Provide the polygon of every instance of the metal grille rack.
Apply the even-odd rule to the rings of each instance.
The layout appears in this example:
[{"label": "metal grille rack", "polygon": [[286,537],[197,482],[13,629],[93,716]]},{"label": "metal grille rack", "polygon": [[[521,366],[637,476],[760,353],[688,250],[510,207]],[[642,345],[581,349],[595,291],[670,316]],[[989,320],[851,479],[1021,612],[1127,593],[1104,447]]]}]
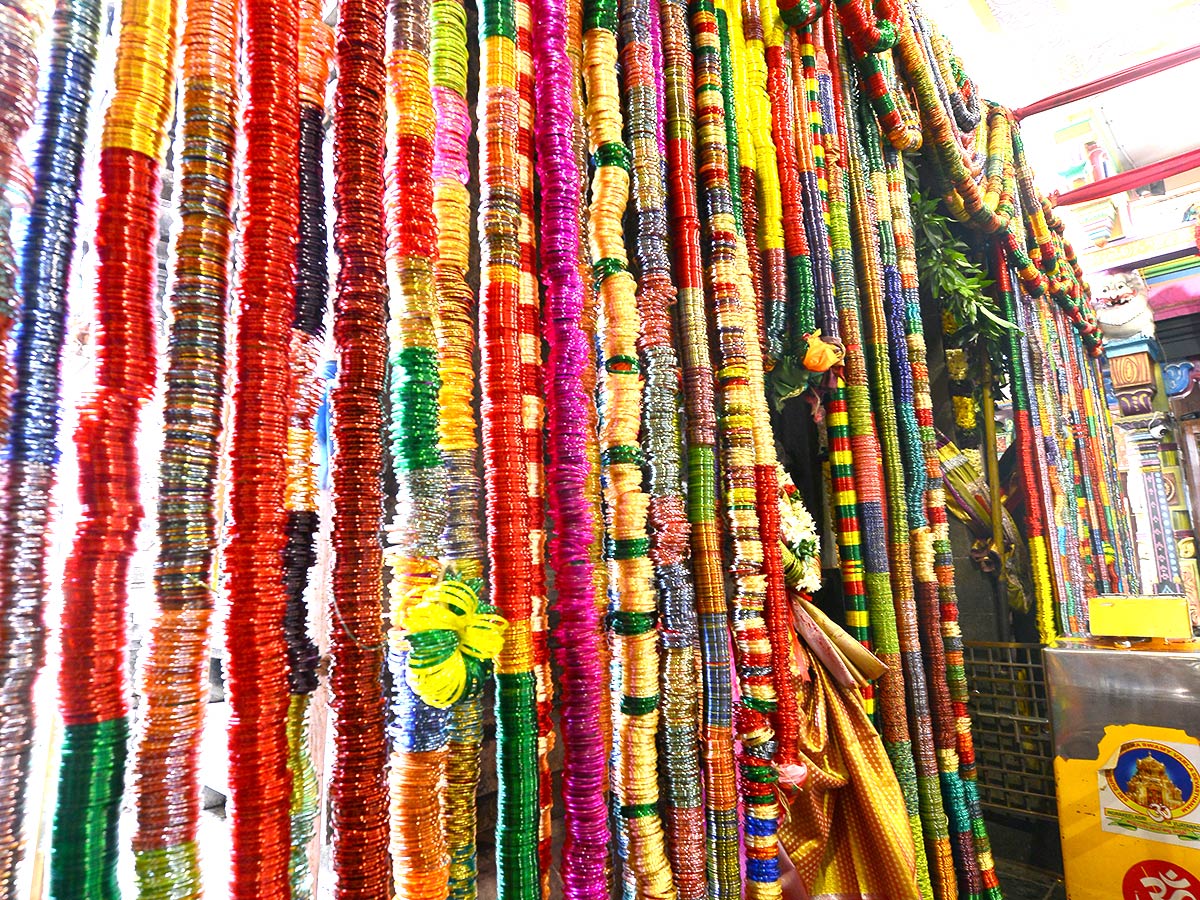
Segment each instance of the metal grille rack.
[{"label": "metal grille rack", "polygon": [[968,642],[965,646],[965,663],[970,695],[969,705],[972,718],[981,800],[985,808],[1005,815],[1038,820],[1051,820],[1057,817],[1053,765],[1054,754],[1041,645],[1036,644]]}]

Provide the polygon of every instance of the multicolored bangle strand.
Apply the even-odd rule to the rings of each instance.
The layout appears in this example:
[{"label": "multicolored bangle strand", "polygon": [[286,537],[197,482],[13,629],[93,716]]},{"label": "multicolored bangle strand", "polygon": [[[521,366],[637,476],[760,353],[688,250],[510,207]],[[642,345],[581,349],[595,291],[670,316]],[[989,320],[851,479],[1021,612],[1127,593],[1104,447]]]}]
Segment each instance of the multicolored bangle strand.
[{"label": "multicolored bangle strand", "polygon": [[511,0],[487,0],[479,17],[480,40],[479,157],[480,294],[481,410],[489,564],[492,595],[510,627],[496,668],[497,768],[499,791],[496,843],[497,895],[505,900],[533,900],[540,890],[537,689],[530,619],[532,615],[528,475],[522,412],[520,325],[521,233],[522,205],[518,137],[519,109],[516,12]]},{"label": "multicolored bangle strand", "polygon": [[670,214],[675,280],[679,290],[678,325],[681,340],[686,421],[688,511],[702,666],[702,736],[706,749],[703,756],[707,886],[710,899],[725,900],[740,896],[739,835],[732,721],[732,687],[725,587],[719,524],[717,520],[717,436],[713,371],[709,343],[697,192],[695,93],[688,8],[684,0],[659,0],[658,9],[662,25]]},{"label": "multicolored bangle strand", "polygon": [[[837,315],[827,221],[828,209],[828,191],[821,111],[817,78],[816,47],[817,31],[810,27],[792,37],[793,73],[796,88],[795,107],[798,111],[796,141],[800,157],[799,183],[802,194],[803,224],[810,256],[817,331],[811,335],[804,335],[805,367],[816,376],[840,362]],[[830,341],[820,339],[821,334],[829,335]]]},{"label": "multicolored bangle strand", "polygon": [[289,662],[288,763],[292,773],[290,874],[293,898],[309,900],[313,888],[309,857],[320,803],[318,776],[309,746],[308,712],[311,696],[318,684],[319,651],[308,630],[308,575],[317,561],[317,534],[320,523],[317,483],[315,420],[321,397],[320,362],[329,284],[327,265],[328,248],[323,173],[325,94],[332,55],[332,31],[323,20],[319,0],[303,0],[300,10],[298,54],[300,79],[299,232],[291,341],[291,390],[288,441],[288,481],[285,495],[287,545],[284,552],[285,586],[288,596],[284,627]]},{"label": "multicolored bangle strand", "polygon": [[661,686],[663,754],[667,797],[665,815],[670,863],[681,900],[698,900],[705,895],[704,826],[698,735],[699,687],[695,680],[698,634],[694,587],[688,566],[689,534],[682,480],[683,462],[679,418],[681,371],[675,348],[673,312],[677,291],[671,269],[667,213],[665,113],[662,34],[657,11],[648,0],[627,0],[621,3],[622,71],[632,158],[632,199],[637,221],[635,255],[640,275],[638,309],[641,328],[638,343],[644,380],[642,435],[648,481],[650,554],[658,587],[662,645]]},{"label": "multicolored bangle strand", "polygon": [[796,57],[796,35],[780,31],[781,22],[775,19],[773,32],[780,42],[779,54],[784,61],[778,90],[782,95],[776,104],[787,110],[786,118],[781,119],[778,130],[785,133],[782,144],[792,147],[789,161],[793,172],[786,184],[786,200],[789,218],[785,218],[788,237],[791,313],[788,317],[791,334],[790,349],[793,356],[803,364],[808,357],[809,345],[818,332],[813,250],[805,224],[812,211],[807,206],[803,174],[811,169],[810,155],[806,151],[808,141],[803,109],[803,70]]},{"label": "multicolored bangle strand", "polygon": [[[879,270],[865,267],[861,284],[855,272],[855,248],[876,247],[877,237],[867,220],[867,189],[856,122],[858,114],[851,91],[850,70],[840,48],[841,34],[834,19],[826,19],[824,45],[830,61],[830,84],[836,120],[837,148],[840,165],[831,167],[830,188],[831,249],[845,358],[851,438],[854,447],[855,477],[862,525],[866,588],[874,652],[889,668],[877,684],[882,737],[904,796],[916,852],[917,880],[923,896],[933,896],[922,831],[915,766],[905,710],[904,671],[896,622],[888,531],[885,518],[884,476],[881,470],[882,444],[871,403],[870,376],[859,308],[868,304],[869,293],[877,293],[881,283]],[[886,357],[879,362],[887,369]]]},{"label": "multicolored bangle strand", "polygon": [[[1047,553],[1046,566],[1049,573],[1049,591],[1045,619],[1051,629],[1047,634],[1054,634],[1055,624],[1069,630],[1074,607],[1073,596],[1075,585],[1066,583],[1065,560],[1061,555],[1064,541],[1062,513],[1065,499],[1062,495],[1057,472],[1050,469],[1042,425],[1039,376],[1045,377],[1041,366],[1035,371],[1030,338],[1022,332],[1018,336],[1015,359],[1024,372],[1024,382],[1030,456],[1020,462],[1031,474],[1038,491],[1039,514],[1043,517]],[[1019,278],[1012,286],[1012,321],[1022,330],[1030,313],[1030,299]],[[1013,236],[1020,246],[1025,246],[1024,222],[1014,210],[1019,201],[1013,198],[1014,211],[1010,215],[1013,222]]]},{"label": "multicolored bangle strand", "polygon": [[[763,356],[748,355],[748,384],[755,445],[755,490],[766,592],[765,615],[771,649],[776,705],[771,721],[774,734],[774,760],[781,765],[795,764],[799,725],[797,708],[790,605],[786,597],[779,518],[779,471],[772,428],[766,399]],[[752,119],[750,93],[749,80],[735,73],[748,71],[740,3],[728,2],[722,4],[728,20],[728,53],[723,49],[723,79],[734,113],[730,120]],[[760,164],[756,150],[763,141],[769,142],[769,127],[755,142],[741,126],[729,145],[751,144],[750,163],[741,167],[754,174],[749,180],[752,192],[757,184],[767,198],[778,183],[773,154],[765,162],[771,166],[769,174]],[[750,347],[760,344],[760,325],[763,319],[761,296],[742,278],[742,311]],[[753,238],[744,219],[737,233],[739,259],[744,259],[743,248]],[[763,207],[778,208],[778,201],[773,199]],[[724,79],[725,72],[731,68],[735,75]],[[746,195],[741,196],[744,212]]]},{"label": "multicolored bangle strand", "polygon": [[[844,115],[840,90],[834,90],[840,76],[834,30],[831,21],[815,37],[823,48],[818,60],[818,91],[822,114],[822,138],[827,154],[828,200],[828,225],[832,278],[837,309],[836,332],[832,331],[833,318],[827,325],[843,345],[843,364],[840,376],[840,394],[836,389],[830,396],[830,433],[843,429],[838,413],[843,403],[846,411],[845,430],[851,446],[846,460],[851,466],[849,485],[854,488],[855,519],[840,511],[842,567],[853,567],[854,543],[863,562],[861,586],[843,576],[843,591],[847,593],[847,623],[856,637],[872,650],[878,630],[872,622],[870,609],[885,596],[890,605],[890,585],[884,540],[881,476],[866,460],[878,459],[879,451],[867,386],[867,374],[858,309],[858,284],[850,229],[846,155],[843,151]],[[874,685],[869,695],[864,693],[866,709],[878,721]],[[879,627],[892,647],[895,640],[885,620]],[[839,506],[846,509],[851,495],[844,494]],[[831,476],[837,472],[836,459],[831,457]]]},{"label": "multicolored bangle strand", "polygon": [[1051,358],[1034,300],[1018,290],[1016,323],[1022,330],[1022,360],[1029,374],[1029,394],[1031,422],[1040,452],[1038,462],[1041,476],[1050,489],[1043,496],[1049,503],[1051,533],[1055,538],[1055,551],[1051,556],[1051,568],[1055,572],[1058,589],[1058,626],[1064,634],[1080,634],[1086,631],[1085,587],[1080,550],[1079,522],[1071,453],[1064,453],[1060,441],[1061,430],[1069,427],[1065,421],[1058,420],[1065,411],[1064,406],[1052,398],[1059,390],[1056,369]]},{"label": "multicolored bangle strand", "polygon": [[187,2],[182,43],[181,126],[175,158],[180,159],[178,214],[181,223],[174,240],[164,418],[166,425],[159,467],[158,530],[159,551],[155,580],[159,614],[151,630],[147,657],[141,667],[142,721],[135,755],[137,827],[133,842],[141,899],[199,895],[201,874],[197,840],[201,795],[198,773],[202,730],[208,697],[209,635],[213,609],[212,582],[218,533],[214,508],[226,387],[225,335],[233,222],[232,213],[238,91],[236,75],[236,2]]},{"label": "multicolored bangle strand", "polygon": [[[1016,442],[1020,456],[1018,471],[1020,485],[1025,498],[1026,536],[1030,557],[1031,573],[1036,595],[1035,603],[1039,632],[1045,640],[1054,634],[1054,591],[1049,565],[1048,545],[1045,530],[1046,519],[1042,505],[1042,494],[1035,470],[1036,441],[1033,434],[1029,408],[1029,393],[1024,366],[1013,364],[1011,375],[1011,384]],[[1001,244],[994,244],[991,270],[1002,312],[1008,321],[1015,322],[1017,318],[1017,302],[1006,255]],[[1020,335],[1011,329],[1008,336],[1011,359],[1018,360],[1021,355]]]},{"label": "multicolored bangle strand", "polygon": [[37,97],[37,45],[44,27],[45,9],[30,0],[6,3],[0,14],[4,38],[0,45],[0,155],[0,345],[3,349],[0,370],[0,440],[6,448],[10,442],[13,393],[15,388],[15,359],[10,355],[13,348],[13,332],[20,310],[17,261],[14,250],[12,230],[14,207],[24,207],[30,198],[29,172],[24,161],[19,142],[34,120]]},{"label": "multicolored bangle strand", "polygon": [[595,168],[592,189],[590,229],[594,285],[600,299],[601,342],[604,368],[601,378],[601,460],[605,502],[606,544],[613,609],[609,616],[614,671],[619,677],[620,709],[614,720],[614,807],[628,842],[626,865],[638,892],[665,898],[674,896],[674,885],[658,809],[657,745],[660,679],[658,654],[657,607],[647,525],[650,498],[642,486],[642,452],[639,434],[642,418],[642,378],[636,341],[642,329],[637,304],[637,284],[628,270],[622,223],[629,194],[632,157],[622,138],[622,119],[617,78],[617,5],[615,0],[589,0],[584,7],[584,76],[588,99],[586,114]]},{"label": "multicolored bangle strand", "polygon": [[390,44],[387,87],[391,133],[386,171],[387,259],[390,314],[389,326],[390,457],[396,484],[396,506],[383,559],[391,570],[388,668],[393,678],[389,712],[392,881],[397,897],[406,900],[443,900],[448,894],[448,862],[442,825],[441,790],[446,764],[446,708],[459,699],[467,686],[433,649],[434,633],[417,633],[410,616],[441,578],[440,542],[446,528],[447,486],[439,447],[439,364],[434,323],[437,317],[433,269],[438,237],[432,188],[435,122],[430,75],[430,0],[393,0],[389,5]]},{"label": "multicolored bangle strand", "polygon": [[[751,311],[756,315],[756,331],[760,337],[765,335],[762,307],[756,300],[763,295],[763,271],[758,239],[758,163],[752,130],[747,69],[745,62],[745,41],[741,18],[740,4],[729,4],[722,10],[728,32],[723,36],[722,57],[724,89],[728,94],[730,113],[727,124],[731,129],[729,143],[732,169],[730,175],[741,242],[739,252],[745,264],[748,288],[756,299]],[[759,341],[760,355],[766,357],[765,341]]]},{"label": "multicolored bangle strand", "polygon": [[[468,156],[470,117],[467,101],[469,48],[466,10],[460,0],[433,0],[430,56],[433,107],[436,120],[433,166],[433,205],[438,228],[437,251],[433,272],[437,309],[434,326],[437,339],[440,388],[438,400],[439,448],[447,482],[446,526],[440,541],[440,552],[448,576],[473,585],[483,599],[484,534],[479,515],[482,487],[478,472],[479,448],[476,435],[474,355],[475,347],[475,297],[467,278],[470,268],[470,162]],[[473,900],[477,896],[476,807],[483,729],[482,696],[463,697],[452,707],[447,735],[448,740],[442,810],[446,849],[449,856],[448,880],[449,896],[455,900]]]},{"label": "multicolored bangle strand", "polygon": [[[19,302],[13,296],[14,315],[19,322],[14,353],[15,381],[9,424],[10,459],[0,475],[4,480],[3,504],[7,548],[0,560],[0,709],[5,738],[0,751],[0,899],[9,900],[19,893],[18,877],[26,845],[24,820],[34,736],[33,688],[45,656],[44,602],[48,589],[46,571],[51,503],[58,457],[60,363],[65,333],[67,280],[74,250],[79,192],[100,16],[99,3],[82,0],[56,6],[48,58],[45,63],[38,119],[41,128],[28,192],[29,212],[20,269]],[[14,143],[27,108],[32,114],[34,97],[24,95],[37,89],[33,54],[39,24],[31,6],[25,9],[26,22],[14,21],[11,30],[15,58],[11,60],[12,83],[5,86],[13,119],[10,126]],[[15,156],[8,155],[0,188],[19,191],[21,176]],[[29,49],[20,49],[23,36]]]},{"label": "multicolored bangle strand", "polygon": [[722,438],[725,505],[734,546],[733,572],[735,589],[731,622],[741,696],[736,721],[741,746],[738,755],[740,785],[745,805],[746,887],[752,897],[778,897],[779,879],[775,833],[779,812],[774,790],[777,775],[770,763],[776,749],[769,717],[776,709],[775,685],[771,676],[771,646],[764,614],[767,592],[760,535],[755,476],[755,423],[748,383],[750,358],[759,348],[747,339],[745,306],[754,297],[742,295],[749,287],[748,271],[739,267],[737,210],[732,185],[737,157],[730,154],[730,137],[737,139],[731,97],[726,95],[721,32],[728,33],[723,12],[716,10],[710,0],[700,0],[691,6],[692,41],[695,72],[700,188],[708,215],[705,224],[717,332],[718,424]]},{"label": "multicolored bangle strand", "polygon": [[98,255],[96,309],[100,327],[97,343],[97,385],[81,410],[75,438],[78,457],[81,514],[63,582],[64,605],[61,633],[63,664],[59,673],[60,708],[65,725],[52,839],[50,889],[52,897],[116,897],[117,826],[122,800],[128,734],[126,580],[142,515],[135,439],[140,409],[154,392],[156,361],[154,299],[159,173],[173,103],[176,9],[173,0],[148,0],[123,5],[114,90],[106,112],[102,136],[96,246]]},{"label": "multicolored bangle strand", "polygon": [[769,103],[769,118],[780,196],[780,211],[787,294],[781,303],[767,303],[764,323],[768,337],[768,346],[778,345],[789,352],[792,344],[804,336],[789,335],[789,309],[794,310],[802,303],[806,285],[812,281],[807,269],[807,254],[798,180],[799,160],[793,126],[795,112],[785,49],[787,35],[776,4],[767,4],[761,8],[752,0],[746,6],[747,43],[752,49],[761,28],[766,75],[765,85]]}]

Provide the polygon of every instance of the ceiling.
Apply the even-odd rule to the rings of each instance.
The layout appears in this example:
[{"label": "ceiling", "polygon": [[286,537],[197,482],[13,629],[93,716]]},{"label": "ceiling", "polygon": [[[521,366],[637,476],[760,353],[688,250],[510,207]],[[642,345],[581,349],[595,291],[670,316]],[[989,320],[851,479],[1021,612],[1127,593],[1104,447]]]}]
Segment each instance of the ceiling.
[{"label": "ceiling", "polygon": [[[1038,0],[923,0],[923,7],[953,43],[967,73],[977,82],[983,95],[1015,109],[1065,89],[1186,47],[1200,41],[1200,3],[1195,0]],[[1141,166],[1200,146],[1200,116],[1194,102],[1196,87],[1200,82],[1199,60],[1026,120],[1023,126],[1032,161],[1047,181],[1055,180],[1054,132],[1075,117],[1087,116],[1108,126],[1120,169]]]}]

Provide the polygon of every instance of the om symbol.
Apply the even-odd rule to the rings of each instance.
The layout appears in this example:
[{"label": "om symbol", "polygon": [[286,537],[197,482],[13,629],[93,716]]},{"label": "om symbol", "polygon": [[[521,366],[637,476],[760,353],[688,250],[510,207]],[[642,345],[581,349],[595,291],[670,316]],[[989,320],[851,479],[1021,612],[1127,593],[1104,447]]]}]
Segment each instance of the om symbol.
[{"label": "om symbol", "polygon": [[1148,809],[1150,817],[1156,822],[1163,823],[1170,821],[1172,818],[1172,810],[1164,804],[1158,803],[1149,805]]},{"label": "om symbol", "polygon": [[1131,867],[1126,874],[1123,883],[1123,900],[1200,900],[1200,880],[1178,864],[1157,860],[1146,860]]}]

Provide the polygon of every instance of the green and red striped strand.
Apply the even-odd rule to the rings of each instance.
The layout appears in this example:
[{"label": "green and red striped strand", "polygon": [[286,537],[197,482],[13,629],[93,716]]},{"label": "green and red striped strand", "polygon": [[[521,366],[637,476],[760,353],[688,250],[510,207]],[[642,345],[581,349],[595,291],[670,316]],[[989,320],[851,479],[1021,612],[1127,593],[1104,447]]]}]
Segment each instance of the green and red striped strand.
[{"label": "green and red striped strand", "polygon": [[[830,447],[830,477],[838,540],[845,622],[850,633],[870,651],[872,646],[866,587],[864,576],[862,527],[858,510],[858,496],[854,478],[854,450],[849,408],[846,364],[844,360],[835,370],[827,401],[828,413],[826,423]],[[822,149],[826,142],[835,147],[837,138],[828,132],[835,127],[828,60],[822,51],[818,60],[814,58],[814,89],[818,106],[810,115],[820,132]],[[829,227],[832,223],[829,178],[842,176],[835,166],[826,167],[827,175],[824,181],[822,221],[826,224],[830,250],[830,279],[836,308],[841,292],[833,263],[834,248]],[[824,324],[829,337],[843,345],[841,316],[836,315]],[[876,715],[875,686],[869,684],[862,687],[864,706],[873,720]],[[812,37],[819,47],[823,41],[822,31],[817,29]],[[845,215],[844,200],[840,212]]]},{"label": "green and red striped strand", "polygon": [[819,90],[817,56],[822,46],[822,33],[819,27],[811,26],[802,33],[801,48],[801,57],[804,80],[805,103],[804,112],[809,128],[809,148],[812,158],[813,170],[816,175],[818,192],[821,198],[823,216],[827,227],[828,209],[828,189],[824,131],[824,113],[822,109]]},{"label": "green and red striped strand", "polygon": [[[828,187],[823,134],[826,122],[821,108],[816,54],[821,32],[811,26],[803,30],[799,45],[803,83],[802,118],[808,127],[796,129],[804,162],[800,176],[803,193],[804,224],[814,259],[814,281],[820,325],[826,340],[841,344],[841,324],[838,317],[828,221]],[[837,365],[829,385],[826,426],[830,452],[830,480],[837,530],[845,622],[852,635],[870,649],[870,626],[863,569],[860,525],[857,512],[857,492],[854,485],[852,452],[844,366]],[[875,686],[867,683],[861,689],[868,714],[875,715]]]},{"label": "green and red striped strand", "polygon": [[912,39],[912,30],[908,22],[903,5],[897,2],[880,2],[883,16],[873,23],[863,20],[868,15],[873,15],[875,4],[869,0],[836,0],[837,14],[856,64],[862,90],[877,116],[880,129],[895,148],[901,150],[916,150],[921,147],[923,135],[919,123],[905,120],[904,105],[891,87],[885,73],[882,54],[900,42]]},{"label": "green and red striped strand", "polygon": [[795,130],[799,155],[799,175],[802,194],[803,223],[807,238],[815,296],[816,326],[826,333],[835,334],[837,317],[833,289],[826,217],[827,198],[824,186],[824,149],[820,134],[820,111],[817,96],[814,36],[811,27],[791,36],[793,78],[798,116]]}]

